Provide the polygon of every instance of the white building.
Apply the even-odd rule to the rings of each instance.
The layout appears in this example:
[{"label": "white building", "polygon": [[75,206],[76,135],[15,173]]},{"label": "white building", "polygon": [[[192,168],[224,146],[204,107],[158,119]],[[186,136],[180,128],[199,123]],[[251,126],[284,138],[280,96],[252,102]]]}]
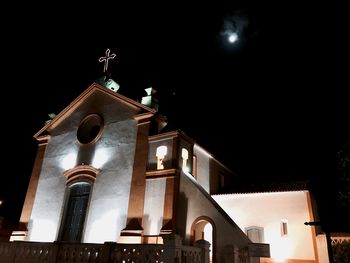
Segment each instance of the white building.
[{"label": "white building", "polygon": [[156,110],[125,97],[107,88],[95,83],[88,88],[59,114],[35,134],[39,147],[20,221],[28,226],[23,239],[34,242],[53,242],[57,241],[101,244],[105,242],[117,242],[121,244],[162,244],[176,236],[176,244],[183,246],[194,246],[197,240],[205,238],[204,229],[211,229],[210,238],[213,261],[222,262],[226,257],[246,259],[258,256],[249,253],[249,247],[255,246],[228,215],[220,208],[209,194],[218,192],[223,183],[229,181],[232,174],[228,169],[196,145],[193,140],[180,131],[159,132],[165,124],[164,119]]},{"label": "white building", "polygon": [[292,184],[280,184],[270,185],[264,189],[253,189],[238,193],[231,193],[216,195],[212,196],[248,236],[253,242],[260,243],[269,243],[271,259],[264,259],[264,262],[328,262],[328,257],[326,239],[325,234],[320,234],[316,235],[316,228],[303,224],[306,222],[311,222],[315,221],[314,211],[310,195],[305,184],[301,183],[296,183]]},{"label": "white building", "polygon": [[[24,262],[36,262],[41,257],[49,257],[66,255],[71,260],[90,260],[93,255],[98,262],[107,262],[112,258],[116,262],[136,262],[146,255],[146,248],[150,256],[147,262],[196,262],[205,262],[204,250],[195,247],[202,244],[202,249],[207,245],[202,239],[207,239],[211,244],[211,257],[213,262],[258,262],[260,257],[262,262],[324,262],[322,252],[323,239],[317,239],[313,228],[305,226],[304,222],[314,220],[309,194],[306,190],[301,191],[266,193],[223,194],[226,186],[231,184],[234,174],[193,140],[180,131],[162,131],[166,123],[165,118],[154,109],[123,96],[110,89],[94,83],[53,119],[35,134],[39,147],[20,220],[27,228],[20,239],[32,242],[46,242],[39,250],[37,243],[15,243],[17,253],[6,254],[0,243],[0,255],[4,262],[12,262],[14,254],[17,259],[23,257]],[[149,94],[145,100],[154,105],[151,96],[153,92],[148,90]],[[268,259],[270,243],[272,259]],[[104,242],[117,242],[110,248],[110,244]],[[24,256],[23,251],[32,251]],[[68,241],[74,248],[67,246]],[[19,239],[18,235],[11,239]]]}]

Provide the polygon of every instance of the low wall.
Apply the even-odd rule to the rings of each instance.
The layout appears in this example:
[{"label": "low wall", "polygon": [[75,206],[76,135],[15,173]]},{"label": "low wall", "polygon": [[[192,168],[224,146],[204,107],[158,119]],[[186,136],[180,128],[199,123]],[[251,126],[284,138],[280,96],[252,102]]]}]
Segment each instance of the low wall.
[{"label": "low wall", "polygon": [[112,242],[107,242],[103,244],[79,243],[69,243],[53,242],[55,243],[18,241],[12,242],[0,242],[0,258],[2,263],[39,263],[43,262],[50,263],[60,263],[77,262],[110,263],[128,262],[143,263],[179,263],[183,262],[190,263],[208,263],[210,259],[202,255],[208,255],[207,248],[209,247],[201,246],[201,243],[196,244],[196,247],[188,246],[184,246],[178,243],[172,241],[174,238],[167,240],[163,236],[164,244],[119,244]]}]

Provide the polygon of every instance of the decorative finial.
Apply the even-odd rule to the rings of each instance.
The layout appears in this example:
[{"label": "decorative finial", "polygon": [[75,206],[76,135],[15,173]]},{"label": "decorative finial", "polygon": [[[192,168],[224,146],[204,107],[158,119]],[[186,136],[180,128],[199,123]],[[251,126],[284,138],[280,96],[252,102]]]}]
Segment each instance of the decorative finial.
[{"label": "decorative finial", "polygon": [[158,110],[158,103],[157,99],[153,96],[156,92],[156,90],[154,88],[150,87],[145,89],[147,95],[143,97],[142,98],[141,104],[143,104],[150,107],[155,109]]},{"label": "decorative finial", "polygon": [[105,57],[100,57],[98,61],[100,62],[104,62],[104,71],[102,72],[107,72],[108,66],[108,60],[113,59],[115,58],[116,54],[112,53],[111,55],[110,53],[110,49],[107,49],[105,52]]}]

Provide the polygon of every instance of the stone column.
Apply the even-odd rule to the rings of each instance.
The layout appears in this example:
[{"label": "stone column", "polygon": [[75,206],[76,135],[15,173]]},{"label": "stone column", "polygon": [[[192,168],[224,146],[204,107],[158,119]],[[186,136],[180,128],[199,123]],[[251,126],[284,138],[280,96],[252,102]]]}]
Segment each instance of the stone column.
[{"label": "stone column", "polygon": [[240,253],[238,248],[233,245],[226,245],[221,251],[221,257],[224,263],[239,262],[240,262],[239,259]]},{"label": "stone column", "polygon": [[204,263],[208,263],[210,262],[210,258],[209,254],[210,250],[209,251],[210,246],[210,242],[207,241],[203,239],[195,241],[194,246],[197,247],[201,248],[201,262]]},{"label": "stone column", "polygon": [[179,235],[175,234],[165,234],[167,235],[162,235],[164,247],[165,262],[170,263],[181,263],[181,253],[182,239]]},{"label": "stone column", "polygon": [[109,263],[111,258],[112,250],[115,248],[116,244],[115,242],[104,242],[104,246],[103,247],[101,256],[100,261],[102,263]]}]

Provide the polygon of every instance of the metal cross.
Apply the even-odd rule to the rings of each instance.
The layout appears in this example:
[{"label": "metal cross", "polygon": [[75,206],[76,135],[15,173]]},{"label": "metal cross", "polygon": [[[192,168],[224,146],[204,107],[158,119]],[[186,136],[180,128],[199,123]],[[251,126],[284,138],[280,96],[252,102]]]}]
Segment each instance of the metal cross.
[{"label": "metal cross", "polygon": [[116,54],[112,53],[111,55],[110,53],[110,49],[108,49],[105,51],[105,55],[107,56],[103,57],[100,57],[98,61],[100,62],[104,62],[104,71],[102,72],[106,72],[108,68],[108,60],[113,59],[115,58]]}]

